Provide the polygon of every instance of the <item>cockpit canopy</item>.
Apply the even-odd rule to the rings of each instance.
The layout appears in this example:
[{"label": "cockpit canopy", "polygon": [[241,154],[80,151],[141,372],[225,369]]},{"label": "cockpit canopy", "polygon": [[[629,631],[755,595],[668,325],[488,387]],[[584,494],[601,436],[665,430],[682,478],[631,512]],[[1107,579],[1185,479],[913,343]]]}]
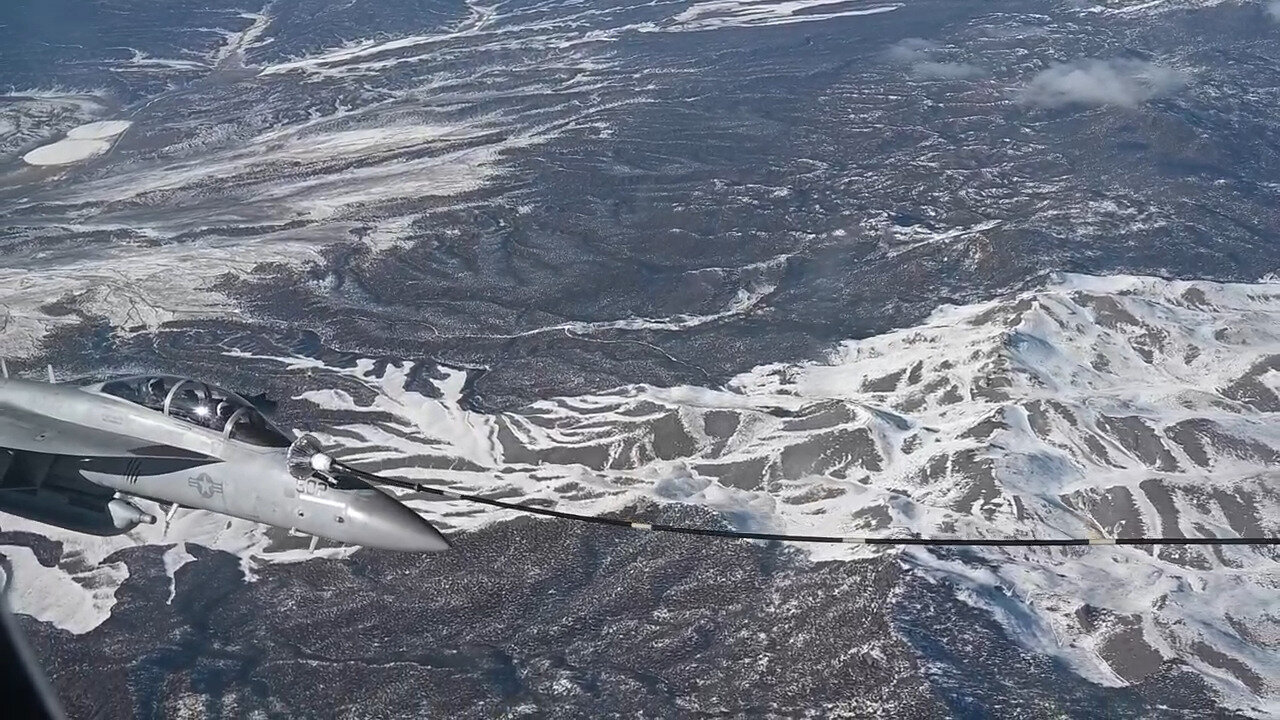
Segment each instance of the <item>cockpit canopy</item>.
[{"label": "cockpit canopy", "polygon": [[231,391],[189,378],[161,375],[157,376],[137,376],[108,381],[92,388],[102,392],[161,412],[166,415],[221,433],[227,438],[258,446],[284,448],[291,444],[290,439],[272,424],[249,402]]}]

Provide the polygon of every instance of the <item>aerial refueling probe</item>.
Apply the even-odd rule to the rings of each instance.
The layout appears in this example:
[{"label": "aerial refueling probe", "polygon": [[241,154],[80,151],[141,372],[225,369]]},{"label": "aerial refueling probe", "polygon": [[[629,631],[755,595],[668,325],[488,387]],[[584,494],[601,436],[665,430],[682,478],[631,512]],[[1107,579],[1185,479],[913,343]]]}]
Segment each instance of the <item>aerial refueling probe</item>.
[{"label": "aerial refueling probe", "polygon": [[827,536],[753,532],[681,526],[567,512],[458,492],[417,482],[381,476],[337,461],[323,451],[319,443],[312,436],[304,435],[295,442],[289,453],[290,470],[296,476],[306,477],[313,474],[329,477],[339,474],[346,474],[371,483],[532,514],[585,523],[650,531],[731,539],[810,543],[892,546],[952,546],[1049,547],[1118,545],[1146,546],[1163,545],[1280,545],[1280,537],[1107,537],[1038,539],[1032,538],[963,538]]}]

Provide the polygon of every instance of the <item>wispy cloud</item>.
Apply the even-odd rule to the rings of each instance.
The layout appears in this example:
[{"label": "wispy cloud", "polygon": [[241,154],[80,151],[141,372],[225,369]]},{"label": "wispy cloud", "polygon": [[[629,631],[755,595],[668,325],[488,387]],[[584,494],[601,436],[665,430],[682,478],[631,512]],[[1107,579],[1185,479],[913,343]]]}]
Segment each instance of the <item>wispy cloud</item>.
[{"label": "wispy cloud", "polygon": [[1185,86],[1189,78],[1185,72],[1137,59],[1086,59],[1067,63],[1059,63],[1037,74],[1020,92],[1021,99],[1028,104],[1044,107],[1061,107],[1074,104],[1094,106],[1110,105],[1132,107],[1152,99],[1169,96]]},{"label": "wispy cloud", "polygon": [[912,74],[918,77],[936,79],[968,79],[985,76],[986,72],[981,67],[968,63],[938,61],[937,56],[942,50],[942,46],[932,41],[920,38],[907,38],[893,45],[885,52],[885,56],[889,61],[909,67]]},{"label": "wispy cloud", "polygon": [[940,45],[932,41],[920,38],[906,38],[891,46],[885,53],[887,58],[892,61],[903,64],[911,64],[915,62],[926,60],[932,52],[940,49]]}]

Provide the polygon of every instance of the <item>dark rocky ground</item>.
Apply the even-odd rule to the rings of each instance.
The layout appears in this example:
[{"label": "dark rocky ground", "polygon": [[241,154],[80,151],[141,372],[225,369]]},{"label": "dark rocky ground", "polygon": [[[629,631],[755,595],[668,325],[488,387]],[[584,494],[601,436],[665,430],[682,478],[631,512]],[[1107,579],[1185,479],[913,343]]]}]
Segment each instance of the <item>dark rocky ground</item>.
[{"label": "dark rocky ground", "polygon": [[362,551],[348,560],[266,568],[256,582],[244,583],[236,558],[192,548],[199,560],[178,571],[177,599],[167,607],[168,582],[155,550],[132,551],[130,576],[111,619],[84,637],[71,637],[36,623],[27,623],[38,653],[51,660],[48,671],[73,717],[174,717],[187,707],[207,717],[243,717],[260,710],[270,717],[865,717],[935,717],[946,708],[930,689],[910,651],[890,630],[900,568],[891,560],[813,565],[788,548],[631,534],[520,520],[457,538],[456,551],[430,558]]},{"label": "dark rocky ground", "polygon": [[[22,622],[70,714],[75,718],[246,717],[561,717],[577,717],[1226,718],[1198,678],[1172,664],[1136,686],[1110,690],[1082,680],[1055,662],[1018,648],[991,618],[955,598],[955,588],[928,578],[894,555],[858,562],[812,563],[790,547],[623,532],[520,519],[456,538],[455,552],[427,557],[363,551],[345,560],[263,568],[254,582],[245,582],[236,557],[190,547],[197,560],[178,570],[176,599],[166,606],[169,584],[155,548],[120,553],[132,569],[110,620],[85,636],[72,636],[33,621]],[[652,518],[698,522],[697,513],[663,511]]]}]

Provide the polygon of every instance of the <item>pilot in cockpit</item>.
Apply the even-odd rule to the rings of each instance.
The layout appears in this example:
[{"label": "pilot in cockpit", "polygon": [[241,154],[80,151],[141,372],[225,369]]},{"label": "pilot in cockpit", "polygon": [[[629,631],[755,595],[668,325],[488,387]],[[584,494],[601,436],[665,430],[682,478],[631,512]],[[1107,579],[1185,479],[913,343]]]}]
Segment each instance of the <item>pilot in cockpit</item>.
[{"label": "pilot in cockpit", "polygon": [[225,398],[217,403],[212,421],[212,429],[220,431],[223,429],[228,421],[238,408],[236,404]]},{"label": "pilot in cockpit", "polygon": [[153,409],[159,409],[163,408],[167,393],[163,379],[158,377],[147,380],[144,386],[142,396],[142,404]]}]

